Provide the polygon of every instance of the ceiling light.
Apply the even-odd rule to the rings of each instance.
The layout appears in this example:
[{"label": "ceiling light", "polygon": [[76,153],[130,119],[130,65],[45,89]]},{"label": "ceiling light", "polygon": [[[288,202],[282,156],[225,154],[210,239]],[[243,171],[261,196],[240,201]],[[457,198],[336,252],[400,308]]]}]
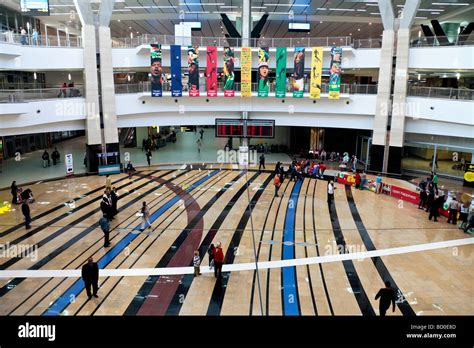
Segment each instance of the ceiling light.
[{"label": "ceiling light", "polygon": [[427,17],[413,17],[416,19],[427,19]]},{"label": "ceiling light", "polygon": [[458,81],[460,78],[460,73],[456,73],[456,77]]},{"label": "ceiling light", "polygon": [[438,15],[441,13],[439,12],[432,12],[429,14]]},{"label": "ceiling light", "polygon": [[336,8],[330,8],[327,10],[334,11],[345,11],[354,12],[355,10],[356,9],[352,9]]},{"label": "ceiling light", "polygon": [[228,9],[233,8],[239,8],[239,6],[220,6],[220,8],[230,8]]},{"label": "ceiling light", "polygon": [[369,22],[368,25],[372,25],[372,22]]},{"label": "ceiling light", "polygon": [[372,15],[379,15],[381,14],[377,12],[375,13],[369,13]]},{"label": "ceiling light", "polygon": [[436,11],[441,12],[445,10],[443,9],[418,9],[418,11],[427,12]]},{"label": "ceiling light", "polygon": [[307,7],[311,5],[307,4],[278,4],[272,3],[268,3],[263,5],[270,6],[276,6],[293,7]]},{"label": "ceiling light", "polygon": [[466,3],[432,3],[432,5],[444,6],[448,5],[455,6],[467,6],[470,4]]},{"label": "ceiling light", "polygon": [[119,19],[116,21],[121,22],[121,20]]},{"label": "ceiling light", "polygon": [[421,74],[418,74],[418,80],[422,79],[421,78]]},{"label": "ceiling light", "polygon": [[360,31],[360,28],[358,28],[357,31]]},{"label": "ceiling light", "polygon": [[365,12],[368,10],[364,9],[358,9],[355,11],[360,12]]},{"label": "ceiling light", "polygon": [[349,33],[350,36],[352,36],[352,33]]}]

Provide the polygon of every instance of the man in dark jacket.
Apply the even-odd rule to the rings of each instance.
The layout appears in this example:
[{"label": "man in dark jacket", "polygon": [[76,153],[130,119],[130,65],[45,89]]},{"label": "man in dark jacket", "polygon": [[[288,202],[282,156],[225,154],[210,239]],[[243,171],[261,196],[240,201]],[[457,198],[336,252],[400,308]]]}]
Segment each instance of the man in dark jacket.
[{"label": "man in dark jacket", "polygon": [[392,312],[395,312],[395,302],[396,296],[395,291],[391,288],[391,284],[389,281],[385,281],[385,285],[386,287],[379,290],[375,298],[376,301],[379,297],[380,299],[379,306],[379,310],[380,316],[384,316],[386,315],[386,311],[390,308],[390,304],[392,304]]},{"label": "man in dark jacket", "polygon": [[111,216],[114,218],[118,211],[117,209],[118,195],[116,188],[117,187],[113,187],[111,193],[110,191],[111,205]]},{"label": "man in dark jacket", "polygon": [[32,227],[30,226],[31,220],[30,213],[30,209],[26,200],[24,200],[22,205],[21,207],[25,220],[25,227],[26,229],[30,229]]},{"label": "man in dark jacket", "polygon": [[51,157],[53,161],[53,165],[57,165],[55,164],[59,161],[60,155],[56,147],[51,156]]},{"label": "man in dark jacket", "polygon": [[261,172],[261,168],[265,169],[265,155],[263,153],[260,155],[259,162],[259,172]]},{"label": "man in dark jacket", "polygon": [[[89,257],[88,261],[82,268],[82,278],[84,282],[88,298],[91,299],[93,295],[96,299],[98,297],[97,293],[98,291],[98,287],[99,269],[97,263],[93,261],[92,257]],[[91,295],[91,286],[93,291]]]}]

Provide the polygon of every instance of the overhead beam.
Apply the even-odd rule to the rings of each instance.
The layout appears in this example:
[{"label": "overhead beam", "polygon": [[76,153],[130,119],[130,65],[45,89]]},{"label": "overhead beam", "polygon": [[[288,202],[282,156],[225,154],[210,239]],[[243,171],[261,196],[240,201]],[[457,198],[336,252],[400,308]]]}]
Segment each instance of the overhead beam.
[{"label": "overhead beam", "polygon": [[240,34],[235,27],[226,14],[221,14],[221,18],[224,25],[228,33],[231,38],[240,38],[241,36]]},{"label": "overhead beam", "polygon": [[268,14],[264,14],[260,19],[253,29],[251,33],[251,38],[260,38],[260,35],[263,28],[269,16]]}]

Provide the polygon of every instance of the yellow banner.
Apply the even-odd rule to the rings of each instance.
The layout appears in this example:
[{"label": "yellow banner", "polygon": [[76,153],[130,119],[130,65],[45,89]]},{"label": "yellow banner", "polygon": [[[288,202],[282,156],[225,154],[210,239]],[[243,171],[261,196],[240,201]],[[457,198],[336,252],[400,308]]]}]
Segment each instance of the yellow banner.
[{"label": "yellow banner", "polygon": [[252,59],[252,52],[250,47],[241,47],[241,57],[240,61],[241,69],[241,97],[251,97],[252,95],[251,87]]},{"label": "yellow banner", "polygon": [[310,81],[310,99],[320,99],[321,89],[322,64],[323,58],[323,47],[313,47],[312,50],[311,66]]}]

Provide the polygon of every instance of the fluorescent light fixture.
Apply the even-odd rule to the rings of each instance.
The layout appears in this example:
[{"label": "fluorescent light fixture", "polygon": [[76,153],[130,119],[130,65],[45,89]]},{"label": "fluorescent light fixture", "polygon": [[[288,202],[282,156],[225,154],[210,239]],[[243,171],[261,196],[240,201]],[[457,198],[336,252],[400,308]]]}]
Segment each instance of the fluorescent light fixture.
[{"label": "fluorescent light fixture", "polygon": [[226,8],[230,8],[228,9],[235,8],[239,8],[239,6],[221,6],[219,7],[223,9]]},{"label": "fluorescent light fixture", "polygon": [[69,72],[68,76],[68,80],[71,81],[71,75]]},{"label": "fluorescent light fixture", "polygon": [[439,12],[432,12],[429,14],[438,15],[441,13]]},{"label": "fluorescent light fixture", "polygon": [[460,78],[460,73],[458,73],[460,72],[456,73],[456,77],[458,81]]},{"label": "fluorescent light fixture", "polygon": [[307,7],[311,5],[307,4],[280,4],[272,3],[263,4],[266,6],[274,6],[291,7]]},{"label": "fluorescent light fixture", "polygon": [[301,32],[302,31],[307,32],[305,31],[310,31],[310,23],[289,23],[289,31],[297,31]]},{"label": "fluorescent light fixture", "polygon": [[337,8],[328,8],[328,10],[333,11],[342,11],[355,12],[355,9],[351,9]]},{"label": "fluorescent light fixture", "polygon": [[193,2],[187,3],[189,2],[180,2],[179,5],[182,6],[221,6],[226,4],[224,3],[207,3]]},{"label": "fluorescent light fixture", "polygon": [[365,12],[368,10],[364,9],[358,9],[355,11],[360,12]]},{"label": "fluorescent light fixture", "polygon": [[34,80],[37,80],[37,75],[35,71],[34,74]]},{"label": "fluorescent light fixture", "polygon": [[443,9],[418,9],[418,11],[427,12],[435,11],[442,12],[445,10]]},{"label": "fluorescent light fixture", "polygon": [[375,13],[370,13],[370,15],[379,15],[381,14],[377,12]]},{"label": "fluorescent light fixture", "polygon": [[255,9],[265,9],[268,7],[264,6],[253,6],[250,8]]},{"label": "fluorescent light fixture", "polygon": [[421,80],[421,74],[418,74],[418,80]]},{"label": "fluorescent light fixture", "polygon": [[427,19],[427,17],[413,17],[416,19]]},{"label": "fluorescent light fixture", "polygon": [[432,3],[432,5],[443,6],[467,6],[470,4],[466,3]]}]

